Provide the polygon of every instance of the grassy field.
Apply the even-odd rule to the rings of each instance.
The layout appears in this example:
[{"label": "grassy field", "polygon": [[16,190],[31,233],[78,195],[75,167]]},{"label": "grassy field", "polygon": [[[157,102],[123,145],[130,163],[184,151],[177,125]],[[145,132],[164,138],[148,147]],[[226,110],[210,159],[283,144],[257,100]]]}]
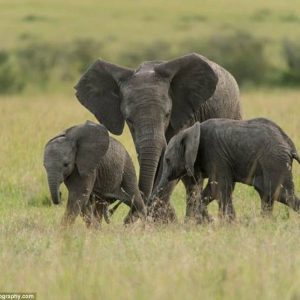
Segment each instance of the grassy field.
[{"label": "grassy field", "polygon": [[[252,33],[265,38],[277,41],[286,37],[288,31],[290,37],[295,38],[300,35],[299,23],[300,19],[300,6],[299,0],[281,1],[276,0],[258,1],[246,1],[232,0],[221,1],[217,0],[201,0],[176,1],[170,0],[163,1],[158,0],[148,1],[144,0],[140,1],[131,0],[119,1],[115,0],[107,1],[98,1],[92,0],[82,1],[78,0],[70,1],[49,0],[45,1],[33,0],[0,0],[0,35],[5,37],[2,46],[14,46],[23,42],[24,38],[31,36],[41,40],[55,42],[63,40],[67,41],[80,37],[88,37],[102,40],[108,42],[110,50],[118,50],[116,44],[123,47],[131,43],[138,44],[162,38],[174,42],[186,37],[206,37],[221,30],[247,30],[251,29]],[[12,32],[8,36],[7,32]]]},{"label": "grassy field", "polygon": [[[183,223],[185,208],[183,187],[180,183],[171,197],[179,218],[178,224],[163,226],[147,225],[145,229],[139,224],[126,228],[121,224],[127,210],[123,207],[114,215],[111,226],[105,225],[97,232],[87,230],[80,218],[70,230],[62,230],[59,226],[65,204],[55,207],[51,205],[43,163],[43,148],[47,140],[66,127],[94,118],[68,92],[78,75],[68,68],[74,65],[62,64],[63,76],[71,78],[65,81],[53,71],[55,83],[49,86],[44,95],[37,88],[38,84],[46,85],[52,65],[45,64],[43,55],[48,56],[46,50],[52,46],[62,57],[77,39],[90,39],[99,43],[99,55],[104,59],[123,64],[122,53],[144,57],[145,47],[159,52],[157,59],[165,59],[169,55],[181,55],[182,48],[193,52],[191,40],[204,41],[215,35],[246,31],[263,41],[264,49],[273,67],[287,67],[282,55],[282,41],[287,38],[296,41],[300,38],[300,0],[281,1],[277,0],[255,1],[226,0],[164,0],[121,0],[100,1],[90,0],[0,0],[0,63],[5,57],[5,50],[13,54],[8,60],[25,79],[28,69],[35,73],[28,77],[26,90],[20,95],[0,96],[0,292],[37,292],[37,299],[156,299],[294,299],[300,299],[300,216],[283,206],[276,203],[272,219],[261,219],[259,198],[252,188],[237,185],[234,195],[234,203],[238,217],[234,224],[220,224],[217,219],[211,225],[197,226]],[[245,118],[264,116],[276,121],[291,136],[300,152],[300,90],[276,89],[258,89],[241,92]],[[132,156],[137,167],[135,150],[129,133],[126,129],[120,139]],[[14,56],[21,49],[29,50],[27,70],[22,70]],[[296,192],[300,195],[300,166],[294,163]],[[8,70],[4,64],[0,78],[0,85],[6,82]],[[214,202],[209,209],[216,216],[217,207]],[[46,47],[36,49],[35,45],[40,43]],[[32,65],[32,61],[36,63],[37,72]],[[63,199],[67,196],[64,188]],[[164,46],[171,45],[171,50]]]},{"label": "grassy field", "polygon": [[[43,148],[46,141],[61,129],[94,118],[71,96],[30,96],[1,97],[0,102],[1,119],[0,178],[0,291],[22,291],[37,292],[38,299],[254,299],[300,299],[300,271],[298,267],[300,262],[300,217],[282,205],[276,204],[273,219],[261,219],[260,214],[260,205],[257,194],[251,188],[238,185],[234,194],[234,202],[238,216],[236,225],[220,225],[217,220],[212,224],[204,226],[183,225],[184,205],[184,192],[182,186],[178,186],[172,200],[179,216],[179,224],[158,227],[148,226],[144,229],[138,225],[127,228],[122,227],[122,218],[126,213],[124,208],[115,215],[111,226],[105,225],[100,232],[87,231],[79,217],[74,227],[66,231],[60,229],[59,225],[65,206],[55,207],[50,205],[45,174],[42,164]],[[300,149],[300,90],[258,90],[242,93],[245,118],[264,116],[271,118],[283,127]],[[127,132],[120,139],[137,162],[130,136]],[[296,190],[300,195],[300,167],[294,163]],[[212,214],[217,210],[214,203],[211,208]]]}]

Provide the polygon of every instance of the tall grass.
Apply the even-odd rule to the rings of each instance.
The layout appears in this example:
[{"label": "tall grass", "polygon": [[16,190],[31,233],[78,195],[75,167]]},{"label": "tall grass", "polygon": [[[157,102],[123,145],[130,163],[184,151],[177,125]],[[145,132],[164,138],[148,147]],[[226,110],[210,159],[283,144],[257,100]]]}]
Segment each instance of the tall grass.
[{"label": "tall grass", "polygon": [[[184,190],[180,184],[171,198],[179,217],[179,224],[156,227],[148,225],[144,228],[139,224],[126,228],[121,224],[127,208],[121,208],[113,218],[111,225],[104,225],[100,232],[88,231],[79,217],[73,228],[63,231],[58,227],[66,204],[56,207],[50,205],[45,173],[42,164],[43,147],[47,140],[62,129],[94,118],[71,96],[46,95],[31,97],[1,97],[1,113],[0,126],[1,130],[0,165],[0,266],[0,291],[22,291],[37,292],[38,299],[228,299],[298,299],[300,295],[300,274],[298,266],[300,261],[299,238],[300,221],[299,216],[282,205],[276,203],[273,219],[261,219],[259,197],[253,189],[239,184],[234,192],[234,203],[238,217],[236,223],[231,225],[220,224],[217,219],[211,225],[199,226],[183,224],[184,206]],[[290,136],[300,150],[300,121],[299,116],[300,92],[289,90],[256,90],[242,94],[245,118],[264,116],[275,120]],[[137,165],[135,151],[127,128],[123,135],[118,137],[128,150]],[[294,163],[296,191],[300,194],[300,167]],[[209,208],[216,217],[216,203]]]}]

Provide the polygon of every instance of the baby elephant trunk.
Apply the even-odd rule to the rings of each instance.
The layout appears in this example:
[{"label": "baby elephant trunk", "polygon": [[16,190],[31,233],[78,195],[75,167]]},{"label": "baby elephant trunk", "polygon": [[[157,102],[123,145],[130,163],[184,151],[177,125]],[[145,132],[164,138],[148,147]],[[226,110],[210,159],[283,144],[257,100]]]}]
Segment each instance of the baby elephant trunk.
[{"label": "baby elephant trunk", "polygon": [[162,176],[158,185],[155,191],[154,192],[155,196],[158,195],[159,195],[159,194],[167,184],[168,183],[167,176],[164,174],[162,174]]},{"label": "baby elephant trunk", "polygon": [[50,177],[52,176],[48,176],[48,181],[49,189],[51,194],[52,202],[56,205],[58,205],[60,202],[60,193],[59,188],[61,183],[59,179],[58,180],[56,176]]}]

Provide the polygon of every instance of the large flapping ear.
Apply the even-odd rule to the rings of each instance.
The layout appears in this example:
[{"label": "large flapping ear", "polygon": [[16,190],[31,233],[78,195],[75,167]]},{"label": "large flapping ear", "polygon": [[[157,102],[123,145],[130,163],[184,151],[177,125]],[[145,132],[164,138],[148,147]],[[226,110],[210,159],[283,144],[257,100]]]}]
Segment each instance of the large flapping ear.
[{"label": "large flapping ear", "polygon": [[185,166],[188,176],[194,176],[194,165],[197,157],[200,141],[201,127],[199,122],[197,122],[191,127],[185,130],[184,133],[182,142],[184,146],[184,154]]},{"label": "large flapping ear", "polygon": [[66,131],[66,136],[71,139],[75,143],[76,147],[76,156],[75,161],[80,175],[85,176],[89,174],[95,170],[98,166],[100,162],[102,156],[107,152],[109,145],[109,135],[107,129],[102,125],[88,121],[84,124],[73,127]]},{"label": "large flapping ear", "polygon": [[178,58],[158,65],[154,68],[157,73],[166,78],[169,78],[170,82],[170,91],[172,102],[171,124],[173,128],[177,130],[183,127],[183,126],[193,115],[197,111],[198,111],[201,105],[212,96],[215,91],[218,81],[218,77],[208,62],[208,60],[197,54],[189,54]]},{"label": "large flapping ear", "polygon": [[99,121],[106,126],[108,130],[114,134],[120,135],[123,130],[125,121],[120,108],[121,96],[119,86],[122,81],[130,77],[134,72],[133,70],[112,64],[98,59],[94,64],[91,65],[81,78],[75,87],[76,91],[76,95],[81,104],[94,114]]}]

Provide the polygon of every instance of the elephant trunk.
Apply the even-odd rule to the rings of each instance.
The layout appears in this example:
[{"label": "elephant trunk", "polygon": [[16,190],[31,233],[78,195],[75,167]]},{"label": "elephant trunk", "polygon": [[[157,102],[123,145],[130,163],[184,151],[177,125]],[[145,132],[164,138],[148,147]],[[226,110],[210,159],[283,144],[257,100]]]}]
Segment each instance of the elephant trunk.
[{"label": "elephant trunk", "polygon": [[140,190],[144,193],[145,198],[147,202],[147,200],[151,194],[156,174],[158,165],[162,152],[164,148],[164,142],[157,142],[157,140],[149,141],[149,140],[140,147],[139,155],[140,169],[139,182],[139,186]]},{"label": "elephant trunk", "polygon": [[57,176],[53,176],[53,177],[48,175],[48,183],[51,196],[52,200],[52,202],[56,205],[60,203],[60,193],[59,189],[61,182],[62,181],[56,178],[58,178]]},{"label": "elephant trunk", "polygon": [[156,189],[156,193],[159,194],[163,188],[167,185],[168,181],[167,176],[166,178],[165,174],[162,174],[161,178],[158,184]]}]

